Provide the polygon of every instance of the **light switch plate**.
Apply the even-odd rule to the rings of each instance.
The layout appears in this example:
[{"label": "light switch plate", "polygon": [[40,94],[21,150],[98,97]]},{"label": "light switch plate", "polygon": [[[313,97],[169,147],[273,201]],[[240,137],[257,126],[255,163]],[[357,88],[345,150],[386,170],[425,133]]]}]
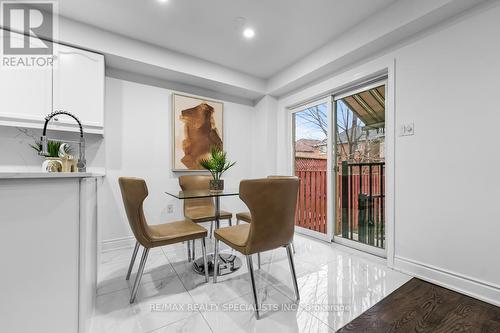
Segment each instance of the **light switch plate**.
[{"label": "light switch plate", "polygon": [[400,136],[410,136],[414,135],[414,124],[412,121],[411,123],[407,123],[400,125]]}]

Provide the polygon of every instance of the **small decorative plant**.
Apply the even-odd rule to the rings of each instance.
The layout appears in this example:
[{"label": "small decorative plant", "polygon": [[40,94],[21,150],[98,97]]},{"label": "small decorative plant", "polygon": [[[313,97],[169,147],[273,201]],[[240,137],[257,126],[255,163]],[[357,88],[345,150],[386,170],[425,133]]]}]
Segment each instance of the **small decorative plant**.
[{"label": "small decorative plant", "polygon": [[[59,157],[59,150],[61,146],[64,143],[57,141],[51,141],[49,140],[47,145],[47,149],[48,155],[45,157],[50,157],[55,158]],[[42,149],[42,145],[40,141],[36,141],[35,144],[30,144],[30,145],[33,149],[39,153]],[[72,154],[72,150],[70,146],[65,144],[64,149],[66,154],[68,155]]]},{"label": "small decorative plant", "polygon": [[206,159],[202,159],[200,162],[200,166],[207,170],[212,174],[213,180],[210,181],[210,190],[214,190],[218,191],[223,190],[224,184],[221,178],[222,174],[230,168],[236,164],[236,162],[231,162],[227,160],[227,153],[220,148],[221,147],[213,146],[211,148],[210,157]]}]

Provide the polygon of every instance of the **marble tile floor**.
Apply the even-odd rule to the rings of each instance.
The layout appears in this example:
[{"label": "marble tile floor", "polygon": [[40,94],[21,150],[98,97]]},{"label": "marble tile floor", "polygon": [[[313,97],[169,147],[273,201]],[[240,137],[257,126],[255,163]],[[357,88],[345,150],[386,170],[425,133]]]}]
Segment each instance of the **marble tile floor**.
[{"label": "marble tile floor", "polygon": [[[140,252],[130,282],[124,280],[133,248],[111,251],[102,254],[99,268],[96,307],[92,322],[92,333],[197,332],[333,332],[340,328],[409,280],[409,276],[387,268],[384,260],[335,244],[329,244],[296,234],[295,241],[296,253],[294,257],[301,299],[297,304],[295,300],[292,281],[285,249],[279,249],[262,254],[262,269],[257,271],[257,260],[253,260],[259,300],[262,304],[262,317],[258,321],[254,318],[251,285],[244,257],[238,254],[244,262],[242,268],[235,273],[218,278],[218,284],[204,283],[204,277],[196,274],[187,260],[186,244],[179,244],[151,250],[135,304],[129,304],[130,293],[140,257]],[[213,240],[207,242],[209,254],[213,251]],[[201,248],[198,241],[196,248],[197,257],[201,256]],[[232,252],[227,246],[222,246],[222,252]]]}]

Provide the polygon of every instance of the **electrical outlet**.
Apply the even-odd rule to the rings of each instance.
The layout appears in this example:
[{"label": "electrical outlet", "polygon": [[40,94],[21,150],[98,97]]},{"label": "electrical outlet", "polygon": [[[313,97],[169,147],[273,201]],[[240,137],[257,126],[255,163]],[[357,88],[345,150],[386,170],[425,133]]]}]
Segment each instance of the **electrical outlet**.
[{"label": "electrical outlet", "polygon": [[172,214],[174,211],[174,209],[173,204],[169,204],[168,206],[167,204],[167,212],[168,214]]},{"label": "electrical outlet", "polygon": [[399,135],[402,136],[410,136],[414,135],[414,123],[412,122],[410,123],[408,123],[400,125],[400,131]]}]

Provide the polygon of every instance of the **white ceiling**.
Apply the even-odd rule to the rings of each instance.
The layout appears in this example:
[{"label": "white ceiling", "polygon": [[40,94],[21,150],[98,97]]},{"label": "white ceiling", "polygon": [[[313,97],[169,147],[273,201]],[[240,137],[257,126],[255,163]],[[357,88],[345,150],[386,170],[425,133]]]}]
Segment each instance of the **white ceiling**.
[{"label": "white ceiling", "polygon": [[[247,74],[266,79],[272,76],[362,22],[373,14],[397,0],[204,0],[170,0],[166,3],[161,3],[157,0],[65,0],[59,2],[59,11],[62,16],[135,39],[210,61]],[[255,28],[256,34],[254,40],[245,40],[241,35],[242,28],[236,18],[244,16],[247,25]]]}]

